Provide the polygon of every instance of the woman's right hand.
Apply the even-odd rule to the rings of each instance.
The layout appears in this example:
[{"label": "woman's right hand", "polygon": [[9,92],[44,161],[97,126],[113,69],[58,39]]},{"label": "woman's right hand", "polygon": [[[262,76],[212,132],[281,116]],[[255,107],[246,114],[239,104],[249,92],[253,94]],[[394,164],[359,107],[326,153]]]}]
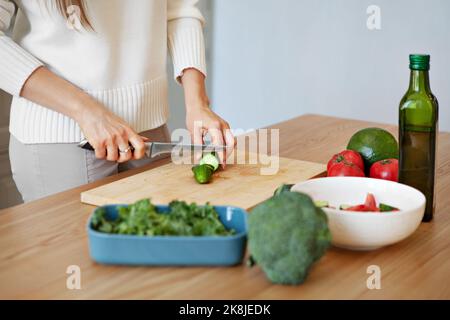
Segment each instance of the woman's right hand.
[{"label": "woman's right hand", "polygon": [[[138,135],[124,120],[117,116],[82,90],[52,72],[44,67],[38,67],[29,77],[23,86],[20,95],[29,100],[66,115],[75,120],[80,126],[84,135],[95,150],[96,157],[100,159],[106,159],[110,161],[124,162],[133,159],[139,159],[143,157],[145,153],[145,147],[144,143],[147,139]],[[130,143],[133,147],[135,152],[119,152],[119,150],[128,150]]]},{"label": "woman's right hand", "polygon": [[[146,138],[139,135],[122,119],[110,111],[105,107],[90,97],[83,102],[82,110],[75,119],[80,126],[84,135],[95,150],[95,154],[98,159],[105,159],[110,161],[125,162],[132,159],[141,159],[145,154],[145,146],[144,142]],[[129,149],[130,143],[134,147],[134,152]]]}]

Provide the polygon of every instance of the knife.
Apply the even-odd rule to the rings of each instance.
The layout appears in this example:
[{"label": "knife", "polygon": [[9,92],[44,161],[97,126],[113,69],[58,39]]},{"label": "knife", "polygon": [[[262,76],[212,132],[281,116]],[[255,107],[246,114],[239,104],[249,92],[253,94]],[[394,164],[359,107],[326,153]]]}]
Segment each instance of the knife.
[{"label": "knife", "polygon": [[[226,150],[227,146],[219,145],[220,146],[210,144],[206,145],[204,144],[200,145],[192,144],[185,144],[174,142],[145,142],[145,153],[147,157],[152,158],[162,154],[172,153],[172,151],[177,149],[183,151],[188,150],[192,152],[200,152],[198,151],[206,152],[221,151]],[[88,141],[84,138],[77,146],[83,149],[94,151],[94,149]],[[130,150],[133,151],[134,149],[130,144]]]}]

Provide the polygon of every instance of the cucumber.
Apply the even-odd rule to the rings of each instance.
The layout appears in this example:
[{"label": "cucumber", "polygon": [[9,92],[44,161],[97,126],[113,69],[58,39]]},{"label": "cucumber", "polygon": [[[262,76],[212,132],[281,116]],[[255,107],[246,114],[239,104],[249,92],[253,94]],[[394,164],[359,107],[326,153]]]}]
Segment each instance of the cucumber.
[{"label": "cucumber", "polygon": [[274,195],[278,195],[284,192],[290,192],[290,191],[294,184],[283,184],[277,188],[274,192]]},{"label": "cucumber", "polygon": [[197,165],[193,167],[192,168],[192,172],[193,170],[195,180],[200,184],[205,184],[210,182],[211,181],[214,170],[214,169],[211,165],[207,164],[200,164],[202,165]]},{"label": "cucumber", "polygon": [[342,204],[339,206],[339,210],[345,210],[353,206],[350,205]]},{"label": "cucumber", "polygon": [[204,155],[203,156],[198,164],[202,165],[207,164],[213,167],[213,170],[216,171],[219,167],[219,161],[215,153],[208,153]]},{"label": "cucumber", "polygon": [[382,203],[380,203],[379,206],[380,212],[398,211],[399,211],[399,209],[395,207]]},{"label": "cucumber", "polygon": [[329,207],[329,203],[328,201],[320,200],[316,200],[318,201],[314,201],[315,206],[321,208],[325,207]]}]

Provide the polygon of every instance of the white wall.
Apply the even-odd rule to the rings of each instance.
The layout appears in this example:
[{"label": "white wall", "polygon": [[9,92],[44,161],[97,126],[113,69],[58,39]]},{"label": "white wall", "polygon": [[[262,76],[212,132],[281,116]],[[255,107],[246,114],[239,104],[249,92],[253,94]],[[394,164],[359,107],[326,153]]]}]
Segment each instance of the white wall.
[{"label": "white wall", "polygon": [[[243,128],[264,126],[307,113],[315,113],[382,122],[397,123],[398,115],[398,104],[407,87],[409,78],[408,53],[422,52],[431,53],[431,86],[440,103],[440,129],[450,131],[450,0],[231,0],[214,0],[213,52],[212,59],[212,101],[215,109],[235,127]],[[381,30],[370,31],[366,26],[366,8],[373,4],[381,7]]]}]

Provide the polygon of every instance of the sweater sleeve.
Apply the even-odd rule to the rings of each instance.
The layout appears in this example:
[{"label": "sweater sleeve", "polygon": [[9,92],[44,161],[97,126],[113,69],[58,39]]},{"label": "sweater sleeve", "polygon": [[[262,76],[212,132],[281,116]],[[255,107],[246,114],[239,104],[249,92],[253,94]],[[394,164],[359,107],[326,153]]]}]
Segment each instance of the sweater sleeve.
[{"label": "sweater sleeve", "polygon": [[205,47],[202,27],[205,21],[200,11],[196,6],[197,0],[168,0],[168,43],[169,51],[173,61],[174,69],[174,76],[177,82],[182,75],[184,70],[188,68],[194,68],[200,71],[206,76]]},{"label": "sweater sleeve", "polygon": [[15,4],[8,0],[0,0],[0,88],[13,95],[19,96],[23,85],[34,70],[43,65],[41,62],[21,47],[4,33],[9,29],[16,11]]}]

